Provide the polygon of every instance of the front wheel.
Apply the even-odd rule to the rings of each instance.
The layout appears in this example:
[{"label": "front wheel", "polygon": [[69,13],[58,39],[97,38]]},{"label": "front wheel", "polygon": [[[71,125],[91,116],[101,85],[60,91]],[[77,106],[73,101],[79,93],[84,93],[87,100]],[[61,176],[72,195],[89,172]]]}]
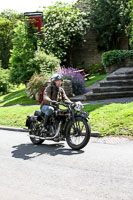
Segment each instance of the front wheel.
[{"label": "front wheel", "polygon": [[66,140],[68,144],[71,148],[75,150],[79,150],[85,147],[89,141],[91,132],[91,129],[88,121],[85,119],[81,117],[75,117],[75,121],[74,123],[71,121],[69,122],[67,127],[66,130]]}]

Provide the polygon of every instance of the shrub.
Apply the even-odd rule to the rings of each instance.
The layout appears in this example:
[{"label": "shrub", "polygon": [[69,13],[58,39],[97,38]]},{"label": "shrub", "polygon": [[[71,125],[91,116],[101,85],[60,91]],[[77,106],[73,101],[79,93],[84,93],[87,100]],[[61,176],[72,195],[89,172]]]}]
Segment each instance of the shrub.
[{"label": "shrub", "polygon": [[83,94],[85,91],[85,79],[83,75],[78,72],[74,72],[79,69],[73,68],[61,68],[58,70],[58,74],[59,72],[63,77],[65,79],[71,80],[72,82],[73,93],[76,95]]},{"label": "shrub", "polygon": [[32,76],[36,71],[38,74],[38,68],[34,68],[34,66],[31,67],[29,64],[29,60],[32,58],[34,58],[34,54],[37,48],[37,40],[38,38],[37,31],[33,29],[35,31],[29,32],[29,24],[25,22],[21,22],[19,21],[15,29],[14,30],[14,37],[12,43],[13,41],[13,50],[11,51],[10,64],[11,65],[10,72],[11,81],[14,83],[18,84],[23,83],[25,84]]},{"label": "shrub", "polygon": [[89,25],[88,20],[88,18],[86,14],[78,8],[75,7],[75,5],[70,5],[65,3],[57,2],[54,5],[44,9],[44,31],[45,39],[43,43],[46,53],[52,53],[63,61],[65,61],[65,58],[68,50],[72,45],[76,43],[76,44],[84,40],[84,36]]},{"label": "shrub", "polygon": [[31,78],[27,84],[26,90],[27,94],[27,95],[29,98],[38,100],[41,90],[42,92],[43,87],[46,87],[46,83],[50,80],[50,75],[48,76],[44,76],[43,74],[39,74],[38,76],[38,74],[34,74]]},{"label": "shrub", "polygon": [[9,79],[9,70],[7,69],[2,69],[0,66],[0,94],[2,95],[8,93],[11,88],[12,85],[10,84]]},{"label": "shrub", "polygon": [[105,68],[119,63],[119,64],[123,62],[126,58],[130,58],[133,59],[133,50],[111,50],[113,51],[104,52],[102,55],[102,62]]},{"label": "shrub", "polygon": [[130,18],[129,14],[131,10],[131,9],[130,5],[128,8],[127,4],[130,0],[82,0],[78,0],[82,2],[83,2],[84,8],[85,11],[88,12],[89,16],[90,24],[90,29],[94,31],[96,34],[97,38],[96,38],[99,50],[106,50],[116,49],[118,45],[120,35],[125,31],[125,27],[129,25],[130,19]]},{"label": "shrub", "polygon": [[96,74],[97,72],[102,73],[104,73],[104,69],[102,64],[90,64],[89,67],[89,72],[92,76],[92,74]]},{"label": "shrub", "polygon": [[47,74],[51,74],[52,72],[57,70],[60,66],[60,60],[53,55],[52,54],[48,55],[43,51],[41,50],[37,50],[35,53],[35,54],[34,58],[33,58],[29,60],[29,64],[31,67],[32,69],[32,67],[37,69],[45,75]]}]

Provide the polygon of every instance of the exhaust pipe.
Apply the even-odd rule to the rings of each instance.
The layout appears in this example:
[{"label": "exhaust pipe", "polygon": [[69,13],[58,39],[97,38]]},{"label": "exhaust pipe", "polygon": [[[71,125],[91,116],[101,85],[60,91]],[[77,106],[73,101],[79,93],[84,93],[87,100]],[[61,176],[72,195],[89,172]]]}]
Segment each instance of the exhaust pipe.
[{"label": "exhaust pipe", "polygon": [[43,137],[32,135],[27,135],[30,137],[38,139],[48,140],[52,140],[58,136],[59,136],[59,134],[62,122],[59,122],[59,123],[55,136],[51,137]]}]

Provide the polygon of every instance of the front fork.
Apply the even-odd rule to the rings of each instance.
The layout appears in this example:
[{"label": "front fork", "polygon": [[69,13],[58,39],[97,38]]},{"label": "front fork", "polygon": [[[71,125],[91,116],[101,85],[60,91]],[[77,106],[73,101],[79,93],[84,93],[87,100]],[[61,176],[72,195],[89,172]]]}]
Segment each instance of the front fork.
[{"label": "front fork", "polygon": [[76,130],[75,124],[76,120],[75,119],[74,112],[71,111],[72,121],[73,122],[74,130]]}]

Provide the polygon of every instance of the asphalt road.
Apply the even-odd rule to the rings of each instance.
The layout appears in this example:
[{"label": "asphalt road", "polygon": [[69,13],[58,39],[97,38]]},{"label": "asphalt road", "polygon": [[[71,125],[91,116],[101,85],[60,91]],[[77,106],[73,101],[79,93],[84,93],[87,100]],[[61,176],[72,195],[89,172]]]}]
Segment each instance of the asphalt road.
[{"label": "asphalt road", "polygon": [[39,200],[43,199],[48,200],[116,200],[133,200],[133,141],[123,138],[91,138],[89,144],[82,150],[78,151],[74,151],[69,148],[65,142],[56,143],[52,142],[46,142],[39,146],[32,145],[26,133],[0,130],[0,200]]}]

